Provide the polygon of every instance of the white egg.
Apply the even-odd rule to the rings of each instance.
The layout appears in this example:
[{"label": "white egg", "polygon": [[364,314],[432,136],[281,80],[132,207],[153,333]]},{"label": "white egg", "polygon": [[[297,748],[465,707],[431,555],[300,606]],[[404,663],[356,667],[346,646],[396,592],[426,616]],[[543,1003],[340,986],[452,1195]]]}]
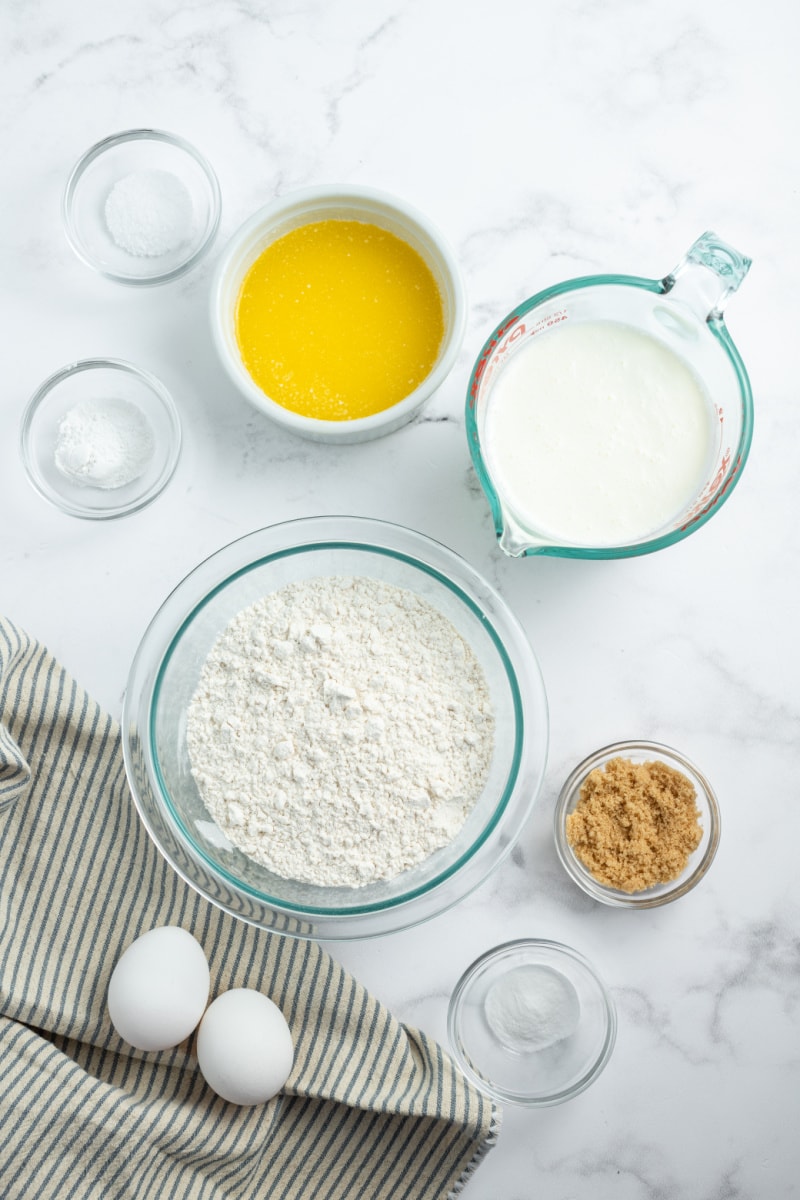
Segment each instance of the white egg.
[{"label": "white egg", "polygon": [[222,1098],[235,1104],[252,1106],[263,1103],[277,1094],[286,1082],[293,1063],[293,1047],[289,1027],[279,1008],[266,996],[253,990],[241,988],[224,992],[214,1000],[207,1010],[199,1027],[197,1039],[197,1053],[200,1069],[207,1083]]},{"label": "white egg", "polygon": [[172,925],[153,929],[136,939],[125,951],[116,964],[110,980],[107,999],[109,1016],[118,1034],[135,1048],[147,1051],[163,1050],[176,1046],[193,1032],[202,1016],[208,1000],[210,984],[210,972],[204,951],[194,937],[184,929]]}]

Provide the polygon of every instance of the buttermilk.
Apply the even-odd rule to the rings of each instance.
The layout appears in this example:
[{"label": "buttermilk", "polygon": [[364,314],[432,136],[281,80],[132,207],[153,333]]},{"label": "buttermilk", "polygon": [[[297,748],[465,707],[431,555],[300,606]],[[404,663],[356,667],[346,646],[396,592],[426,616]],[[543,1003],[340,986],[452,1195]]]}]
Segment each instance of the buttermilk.
[{"label": "buttermilk", "polygon": [[494,385],[486,421],[485,452],[488,469],[498,491],[524,527],[565,543],[598,546],[635,542],[653,534],[681,514],[704,482],[711,454],[712,406],[694,372],[683,360],[657,339],[616,321],[568,323],[530,339],[513,357]]}]

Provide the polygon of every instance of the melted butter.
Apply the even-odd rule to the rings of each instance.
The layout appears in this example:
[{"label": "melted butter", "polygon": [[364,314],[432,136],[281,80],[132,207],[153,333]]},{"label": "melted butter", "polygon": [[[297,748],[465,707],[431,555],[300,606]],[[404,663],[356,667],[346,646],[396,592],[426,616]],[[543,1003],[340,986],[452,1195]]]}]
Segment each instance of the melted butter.
[{"label": "melted butter", "polygon": [[236,336],[243,362],[255,382],[273,401],[298,414],[325,420],[350,420],[383,411],[409,395],[429,373],[435,362],[444,333],[443,304],[434,276],[419,254],[402,239],[370,223],[332,219],[300,226],[269,245],[249,268],[239,294],[235,317]]}]

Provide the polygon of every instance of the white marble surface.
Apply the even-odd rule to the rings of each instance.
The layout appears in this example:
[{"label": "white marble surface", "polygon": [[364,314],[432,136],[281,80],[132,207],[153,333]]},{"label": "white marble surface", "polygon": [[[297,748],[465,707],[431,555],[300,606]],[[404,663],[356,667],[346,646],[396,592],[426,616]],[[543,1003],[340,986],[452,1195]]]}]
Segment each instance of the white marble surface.
[{"label": "white marble surface", "polygon": [[[0,398],[0,603],[4,612],[46,642],[94,696],[118,715],[128,667],[141,633],[169,589],[206,554],[252,528],[293,517],[342,511],[414,526],[453,547],[492,580],[521,619],[540,659],[551,703],[551,758],[539,803],[513,856],[467,902],[418,930],[333,950],[401,1017],[444,1039],[447,995],[464,967],[485,948],[514,936],[537,935],[568,942],[594,960],[617,999],[620,1023],[616,1052],[598,1083],[570,1104],[536,1113],[508,1109],[499,1142],[466,1190],[472,1200],[597,1200],[778,1198],[798,1194],[800,1095],[799,711],[797,478],[796,277],[800,259],[798,12],[792,0],[637,3],[625,0],[480,4],[473,0],[217,1],[213,4],[145,0],[9,3],[0,7],[3,383]],[[381,442],[335,450],[280,433],[233,392],[209,347],[204,306],[216,254],[187,279],[159,289],[126,290],[96,276],[69,251],[58,219],[67,171],[85,147],[111,132],[150,124],[184,135],[204,150],[218,171],[225,203],[219,247],[242,219],[273,195],[313,183],[350,180],[396,191],[427,212],[446,232],[462,262],[470,293],[469,327],[457,367],[419,420]],[[728,324],[750,371],[757,402],[752,456],[737,490],[705,529],[661,554],[615,562],[505,559],[494,543],[488,509],[471,472],[461,413],[470,364],[493,324],[521,298],[571,275],[607,270],[660,277],[706,227],[714,229],[755,261],[728,310]],[[724,817],[721,848],[709,877],[689,897],[660,911],[620,912],[592,904],[565,878],[550,842],[551,809],[565,772],[594,747],[631,736],[675,744],[705,769],[718,790]],[[151,508],[116,523],[82,522],[59,514],[29,488],[17,455],[17,430],[24,402],[44,377],[70,360],[91,355],[119,355],[156,372],[173,392],[185,424],[185,450],[173,483]]]}]

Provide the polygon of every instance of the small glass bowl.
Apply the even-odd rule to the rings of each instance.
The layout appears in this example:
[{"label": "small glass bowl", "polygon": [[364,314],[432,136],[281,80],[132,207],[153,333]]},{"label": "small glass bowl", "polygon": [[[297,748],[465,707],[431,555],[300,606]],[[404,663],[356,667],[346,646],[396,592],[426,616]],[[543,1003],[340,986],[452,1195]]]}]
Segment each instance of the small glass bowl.
[{"label": "small glass bowl", "polygon": [[[548,1107],[572,1099],[594,1082],[610,1058],[616,1040],[617,1018],[613,1000],[594,968],[579,952],[561,943],[539,939],[519,939],[487,951],[465,971],[451,995],[448,1012],[448,1034],[453,1054],[463,1071],[479,1088],[499,1101],[527,1107]],[[574,989],[581,1009],[576,1030],[567,1037],[541,1049],[523,1050],[509,1048],[494,1031],[486,1015],[486,999],[491,988],[511,971],[532,965],[560,973]]]},{"label": "small glass bowl", "polygon": [[[623,741],[600,749],[581,762],[573,771],[564,784],[557,802],[554,815],[554,830],[556,849],[563,866],[574,881],[592,898],[611,906],[630,908],[651,908],[668,903],[684,895],[694,887],[708,871],[719,845],[721,825],[720,811],[714,791],[706,777],[678,751],[659,743],[644,741]],[[676,879],[635,893],[628,893],[603,884],[595,878],[577,856],[568,842],[566,831],[566,818],[577,806],[581,787],[590,772],[620,756],[636,763],[659,761],[685,775],[694,784],[702,831],[701,841],[689,858],[685,869]]]},{"label": "small glass bowl", "polygon": [[[169,392],[154,376],[125,361],[114,359],[86,359],[66,366],[51,376],[40,386],[27,405],[21,423],[20,451],[29,479],[39,494],[69,515],[96,520],[120,517],[145,507],[161,492],[173,474],[180,454],[181,428],[178,413]],[[144,472],[129,484],[112,488],[74,483],[56,467],[55,453],[61,419],[77,404],[84,400],[122,399],[136,405],[150,425],[154,440],[154,452]]]},{"label": "small glass bowl", "polygon": [[[209,163],[189,142],[169,133],[151,129],[136,129],[107,137],[87,150],[74,167],[67,182],[62,204],[62,216],[67,239],[79,258],[102,275],[119,283],[134,286],[159,284],[171,281],[194,267],[210,248],[219,227],[221,208],[219,183]],[[186,188],[191,199],[194,220],[185,240],[169,252],[155,256],[140,256],[130,253],[116,244],[106,224],[105,202],[115,183],[129,174],[146,170],[160,170],[175,176]]]}]

